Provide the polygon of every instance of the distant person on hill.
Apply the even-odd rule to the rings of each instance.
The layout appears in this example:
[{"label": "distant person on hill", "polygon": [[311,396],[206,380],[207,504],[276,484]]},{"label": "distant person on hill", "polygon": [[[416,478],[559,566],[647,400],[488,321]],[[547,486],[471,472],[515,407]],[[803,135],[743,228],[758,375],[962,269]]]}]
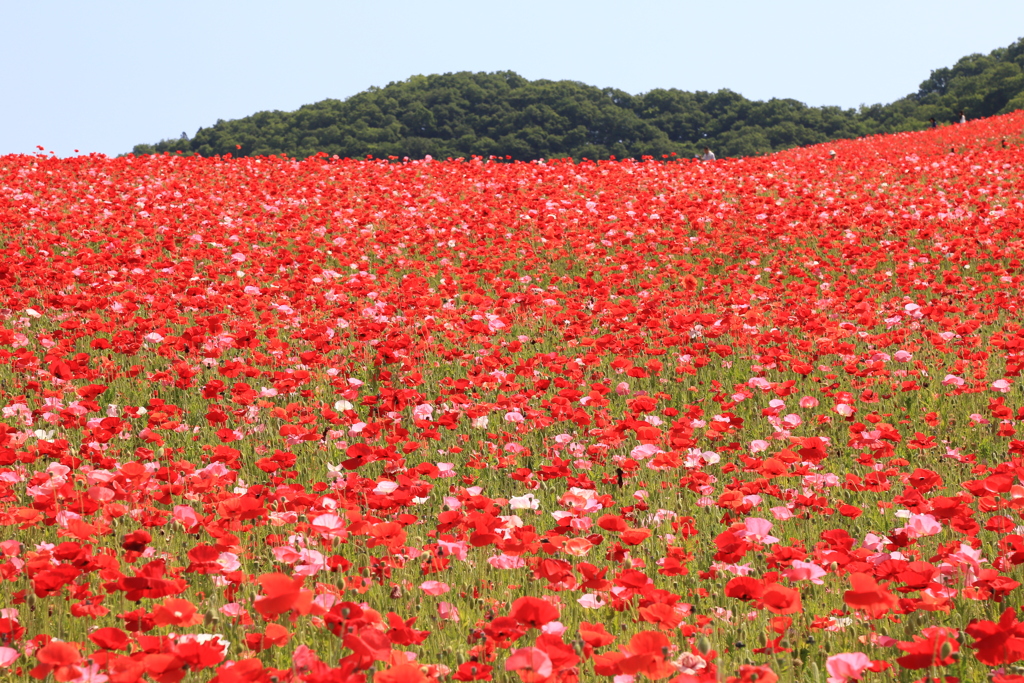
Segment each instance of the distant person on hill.
[{"label": "distant person on hill", "polygon": [[707,147],[703,147],[703,155],[699,158],[703,161],[712,161],[716,160],[716,155]]},{"label": "distant person on hill", "polygon": [[929,120],[931,125],[930,126],[932,129],[937,128],[937,122],[935,118],[931,117]]},{"label": "distant person on hill", "polygon": [[965,114],[963,110],[961,110],[959,114],[959,123],[966,123],[967,120]]}]

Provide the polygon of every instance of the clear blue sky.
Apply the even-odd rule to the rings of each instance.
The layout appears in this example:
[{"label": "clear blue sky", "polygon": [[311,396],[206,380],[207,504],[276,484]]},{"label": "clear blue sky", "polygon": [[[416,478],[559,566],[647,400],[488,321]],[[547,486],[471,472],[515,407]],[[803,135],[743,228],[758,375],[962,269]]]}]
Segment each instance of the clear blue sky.
[{"label": "clear blue sky", "polygon": [[347,0],[175,0],[6,0],[0,13],[0,153],[34,153],[38,144],[63,156],[81,152],[123,153],[140,143],[192,134],[200,127],[265,110],[289,110],[327,98],[342,98],[416,74],[511,70],[531,79],[566,79],[638,93],[658,87],[713,91],[726,87],[754,100],[788,96],[812,105],[854,106],[889,102],[915,90],[933,69],[951,65],[963,55],[1004,47],[1024,35],[1024,3],[1019,0],[863,0],[846,3],[812,0],[656,1],[464,0],[351,2]]}]

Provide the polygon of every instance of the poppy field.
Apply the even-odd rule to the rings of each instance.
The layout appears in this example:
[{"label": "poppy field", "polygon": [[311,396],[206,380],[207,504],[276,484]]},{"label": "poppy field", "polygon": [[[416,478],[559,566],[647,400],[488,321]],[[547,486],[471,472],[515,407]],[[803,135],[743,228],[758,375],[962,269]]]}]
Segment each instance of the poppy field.
[{"label": "poppy field", "polygon": [[873,137],[714,163],[669,159],[512,163],[491,159],[440,160],[143,156],[3,156],[0,162],[0,681],[422,683],[435,681],[736,683],[886,681],[1024,681],[1024,432],[1024,300],[1024,112],[922,132]]}]

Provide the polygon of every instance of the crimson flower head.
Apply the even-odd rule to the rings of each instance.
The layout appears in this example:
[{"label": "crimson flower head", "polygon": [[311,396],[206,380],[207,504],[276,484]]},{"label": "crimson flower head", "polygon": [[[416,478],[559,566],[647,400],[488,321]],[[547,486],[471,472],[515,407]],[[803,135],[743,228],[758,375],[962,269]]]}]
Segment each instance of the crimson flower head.
[{"label": "crimson flower head", "polygon": [[81,672],[77,665],[83,660],[77,644],[52,640],[37,651],[36,656],[40,663],[29,673],[32,677],[42,679],[52,672],[56,681],[69,681],[80,677]]},{"label": "crimson flower head", "polygon": [[92,400],[106,391],[108,387],[104,385],[92,384],[77,388],[76,393],[81,397],[88,400]]},{"label": "crimson flower head", "polygon": [[803,612],[800,591],[796,589],[790,588],[775,583],[765,588],[761,596],[761,600],[765,607],[772,613],[782,615]]},{"label": "crimson flower head", "polygon": [[105,627],[92,632],[88,637],[96,645],[106,650],[127,650],[129,646],[129,639],[126,633],[120,629],[112,627]]},{"label": "crimson flower head", "polygon": [[181,627],[192,626],[202,623],[203,617],[199,613],[195,605],[188,600],[177,598],[166,598],[162,604],[155,607],[152,613],[153,619],[156,626],[172,626]]},{"label": "crimson flower head", "polygon": [[583,621],[579,628],[580,636],[585,643],[593,647],[602,647],[614,642],[615,637],[608,633],[602,623],[592,623]]},{"label": "crimson flower head", "polygon": [[412,663],[403,663],[378,672],[374,674],[373,683],[434,683],[435,679],[431,678],[424,674],[419,665]]},{"label": "crimson flower head", "polygon": [[906,669],[921,669],[950,665],[954,660],[954,655],[961,649],[957,639],[958,633],[957,629],[945,627],[930,627],[923,630],[921,635],[915,635],[912,641],[900,641],[895,645],[907,654],[897,659],[897,664]]},{"label": "crimson flower head", "polygon": [[461,664],[456,672],[452,676],[453,680],[460,681],[489,681],[493,679],[491,674],[492,667],[485,664],[474,662],[466,662]]},{"label": "crimson flower head", "polygon": [[293,579],[284,574],[272,573],[260,576],[258,580],[263,588],[264,596],[257,598],[253,604],[254,608],[269,621],[275,619],[281,614],[294,610],[301,614],[306,614],[310,611],[313,595],[311,590],[301,590],[304,580],[301,576]]},{"label": "crimson flower head", "polygon": [[754,577],[742,576],[738,576],[729,580],[725,587],[725,596],[735,598],[745,601],[759,599],[764,594],[765,588],[763,581]]},{"label": "crimson flower head", "polygon": [[738,676],[731,676],[727,679],[727,683],[776,683],[779,679],[777,675],[768,665],[742,665],[739,669]]},{"label": "crimson flower head", "polygon": [[877,583],[871,575],[863,573],[851,573],[850,578],[852,589],[844,593],[844,602],[850,607],[864,612],[873,619],[878,619],[896,606],[898,599]]},{"label": "crimson flower head", "polygon": [[120,546],[127,551],[140,552],[144,551],[149,543],[153,541],[150,533],[144,530],[138,530],[127,535]]},{"label": "crimson flower head", "polygon": [[638,633],[632,637],[628,646],[624,647],[622,654],[626,656],[618,662],[618,668],[623,673],[631,675],[641,673],[653,680],[663,679],[676,671],[667,660],[671,647],[671,643],[666,635],[658,631],[646,631]]},{"label": "crimson flower head", "polygon": [[978,661],[991,666],[1014,663],[1024,658],[1024,622],[1017,621],[1014,608],[1010,607],[1004,611],[998,623],[986,620],[974,620],[964,630],[976,640],[969,646],[975,650]]},{"label": "crimson flower head", "polygon": [[510,616],[515,619],[521,624],[528,627],[539,628],[548,623],[557,620],[560,614],[558,608],[543,599],[528,596],[517,599],[513,603]]}]

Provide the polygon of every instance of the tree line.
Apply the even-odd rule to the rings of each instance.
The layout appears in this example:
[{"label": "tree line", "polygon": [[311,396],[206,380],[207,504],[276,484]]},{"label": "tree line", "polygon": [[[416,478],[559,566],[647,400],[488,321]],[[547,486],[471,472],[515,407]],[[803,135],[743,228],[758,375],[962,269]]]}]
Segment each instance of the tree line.
[{"label": "tree line", "polygon": [[836,107],[811,107],[792,99],[750,100],[730,90],[688,92],[675,89],[656,89],[636,96],[613,88],[600,88],[573,81],[528,80],[511,71],[492,73],[464,72],[414,77],[382,87],[374,87],[345,100],[329,99],[288,112],[269,111],[199,129],[194,136],[136,145],[133,154],[169,153],[248,156],[280,154],[304,158],[321,152],[342,157],[497,157],[524,160],[547,158],[597,159],[671,155],[695,156],[707,145],[720,156],[751,156],[830,140],[922,129],[934,118],[940,124],[957,121],[961,110],[971,119],[1024,109],[1024,39],[986,55],[976,54],[963,57],[952,67],[935,70],[916,92],[894,102],[851,109]]}]

